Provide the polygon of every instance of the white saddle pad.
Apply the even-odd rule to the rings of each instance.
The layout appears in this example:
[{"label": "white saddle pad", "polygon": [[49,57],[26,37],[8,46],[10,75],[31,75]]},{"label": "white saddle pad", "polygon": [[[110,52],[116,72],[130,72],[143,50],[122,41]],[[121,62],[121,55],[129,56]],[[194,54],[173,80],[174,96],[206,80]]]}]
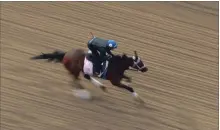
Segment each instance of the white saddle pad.
[{"label": "white saddle pad", "polygon": [[84,61],[84,65],[83,69],[84,73],[89,75],[92,76],[93,74],[93,63],[90,61],[85,57]]}]

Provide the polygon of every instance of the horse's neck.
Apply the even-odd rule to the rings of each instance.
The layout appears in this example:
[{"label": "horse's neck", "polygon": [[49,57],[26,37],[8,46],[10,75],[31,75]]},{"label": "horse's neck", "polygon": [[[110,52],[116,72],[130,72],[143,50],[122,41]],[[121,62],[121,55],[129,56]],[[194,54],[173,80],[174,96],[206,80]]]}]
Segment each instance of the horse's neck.
[{"label": "horse's neck", "polygon": [[116,70],[123,72],[128,69],[129,69],[129,67],[130,65],[124,63],[124,61],[119,57],[115,57],[115,59],[113,59],[109,62],[109,66],[116,67]]}]

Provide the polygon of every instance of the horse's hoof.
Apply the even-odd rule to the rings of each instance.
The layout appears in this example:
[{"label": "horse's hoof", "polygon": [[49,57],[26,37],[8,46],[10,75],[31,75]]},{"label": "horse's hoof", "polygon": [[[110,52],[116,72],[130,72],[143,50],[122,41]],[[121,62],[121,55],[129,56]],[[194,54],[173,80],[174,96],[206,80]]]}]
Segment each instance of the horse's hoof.
[{"label": "horse's hoof", "polygon": [[88,90],[84,89],[78,89],[80,90],[75,89],[77,90],[73,90],[73,95],[78,98],[89,100],[93,99],[92,98],[92,95],[91,94]]}]

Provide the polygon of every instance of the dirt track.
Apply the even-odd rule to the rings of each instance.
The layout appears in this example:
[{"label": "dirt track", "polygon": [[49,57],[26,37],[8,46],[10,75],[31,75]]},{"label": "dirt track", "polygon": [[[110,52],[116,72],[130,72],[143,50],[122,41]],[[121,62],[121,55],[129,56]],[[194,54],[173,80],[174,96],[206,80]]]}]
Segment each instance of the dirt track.
[{"label": "dirt track", "polygon": [[[140,2],[119,2],[121,3],[109,2],[34,2],[1,2],[1,130],[120,130],[218,130],[218,124],[218,14],[218,2]],[[109,94],[102,93],[101,91],[93,86],[88,86],[88,82],[83,82],[85,86],[100,98],[91,102],[78,99],[73,96],[71,92],[71,79],[62,64],[54,64],[41,61],[31,61],[29,58],[42,52],[51,52],[55,49],[68,50],[74,47],[86,49],[87,36],[90,31],[100,37],[117,40],[119,43],[119,48],[114,52],[117,54],[124,52],[132,56],[135,49],[150,69],[146,74],[131,72],[126,72],[133,77],[133,85],[136,91],[142,96],[146,103],[145,107],[137,106],[129,93],[121,89],[110,86]]]}]

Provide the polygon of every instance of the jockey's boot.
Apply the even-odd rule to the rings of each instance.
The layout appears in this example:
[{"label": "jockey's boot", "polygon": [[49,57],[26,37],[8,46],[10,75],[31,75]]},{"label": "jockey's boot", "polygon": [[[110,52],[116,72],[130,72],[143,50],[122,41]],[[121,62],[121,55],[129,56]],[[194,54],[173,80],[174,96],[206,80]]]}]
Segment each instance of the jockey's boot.
[{"label": "jockey's boot", "polygon": [[100,62],[98,65],[97,71],[99,72],[99,75],[102,71],[102,66]]},{"label": "jockey's boot", "polygon": [[99,62],[98,64],[96,61],[95,65],[94,72],[95,75],[99,75],[101,70],[101,66]]},{"label": "jockey's boot", "polygon": [[102,74],[105,69],[106,65],[106,61],[104,61],[103,63],[102,61],[101,68],[101,72]]}]

